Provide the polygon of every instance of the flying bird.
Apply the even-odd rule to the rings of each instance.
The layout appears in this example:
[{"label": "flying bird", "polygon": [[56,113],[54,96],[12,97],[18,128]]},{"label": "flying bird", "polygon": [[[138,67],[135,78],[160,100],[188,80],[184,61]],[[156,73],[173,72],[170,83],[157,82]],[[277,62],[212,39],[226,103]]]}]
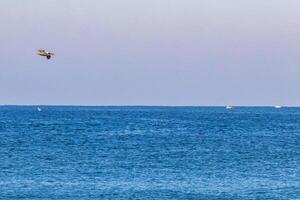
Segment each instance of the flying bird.
[{"label": "flying bird", "polygon": [[45,50],[38,50],[38,54],[39,56],[43,56],[47,58],[48,59],[50,59],[52,55],[56,55],[53,53],[49,52]]}]

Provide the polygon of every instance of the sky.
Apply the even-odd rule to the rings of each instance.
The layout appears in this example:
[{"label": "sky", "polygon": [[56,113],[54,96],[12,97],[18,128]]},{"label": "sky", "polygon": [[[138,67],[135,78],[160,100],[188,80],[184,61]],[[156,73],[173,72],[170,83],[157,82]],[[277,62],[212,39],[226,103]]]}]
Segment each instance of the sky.
[{"label": "sky", "polygon": [[[300,23],[299,0],[153,0],[149,1],[133,0],[50,0],[46,1],[34,0],[0,0],[0,104],[27,105],[36,104],[59,105],[188,105],[196,106],[231,105],[279,105],[300,106]],[[36,55],[38,49],[52,50],[56,54],[50,61]]]}]

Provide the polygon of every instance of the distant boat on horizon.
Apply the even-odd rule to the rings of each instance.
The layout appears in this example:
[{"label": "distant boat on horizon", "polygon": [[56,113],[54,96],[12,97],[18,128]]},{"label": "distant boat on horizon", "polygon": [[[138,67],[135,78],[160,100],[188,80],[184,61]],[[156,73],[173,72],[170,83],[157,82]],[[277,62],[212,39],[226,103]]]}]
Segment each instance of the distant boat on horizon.
[{"label": "distant boat on horizon", "polygon": [[279,105],[275,105],[277,106],[273,106],[277,109],[279,109],[283,107]]},{"label": "distant boat on horizon", "polygon": [[226,109],[233,109],[233,106],[228,105],[227,107],[226,105]]}]

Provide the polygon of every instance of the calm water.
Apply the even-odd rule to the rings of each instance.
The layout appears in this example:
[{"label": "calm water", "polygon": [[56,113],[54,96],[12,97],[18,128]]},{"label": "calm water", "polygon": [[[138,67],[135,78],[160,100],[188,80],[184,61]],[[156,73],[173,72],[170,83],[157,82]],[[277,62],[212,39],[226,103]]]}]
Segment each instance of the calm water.
[{"label": "calm water", "polygon": [[42,112],[38,112],[36,107],[25,107],[1,106],[0,114],[0,199],[102,199],[138,199],[142,200],[163,199],[300,199],[300,108],[238,108],[229,111],[222,108],[175,107],[42,107]]}]

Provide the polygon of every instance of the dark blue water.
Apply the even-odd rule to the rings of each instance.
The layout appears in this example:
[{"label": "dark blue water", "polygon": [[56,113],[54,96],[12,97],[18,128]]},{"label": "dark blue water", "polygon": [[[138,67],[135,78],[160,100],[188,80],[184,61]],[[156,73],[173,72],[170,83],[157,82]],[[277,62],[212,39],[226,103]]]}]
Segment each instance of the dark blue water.
[{"label": "dark blue water", "polygon": [[73,199],[138,199],[142,200],[163,199],[300,199],[300,108],[236,108],[232,110],[221,108],[175,107],[42,107],[42,112],[38,112],[36,107],[25,107],[1,106],[0,114],[0,199]]}]

